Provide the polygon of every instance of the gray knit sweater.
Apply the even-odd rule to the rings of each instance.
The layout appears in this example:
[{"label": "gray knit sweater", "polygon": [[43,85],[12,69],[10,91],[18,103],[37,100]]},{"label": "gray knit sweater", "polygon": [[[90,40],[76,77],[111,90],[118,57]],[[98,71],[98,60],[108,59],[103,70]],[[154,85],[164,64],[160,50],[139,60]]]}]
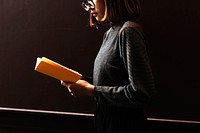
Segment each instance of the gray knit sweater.
[{"label": "gray knit sweater", "polygon": [[105,33],[102,45],[97,56],[95,60],[94,66],[93,77],[93,82],[95,86],[95,96],[97,103],[109,106],[129,107],[134,108],[138,108],[143,107],[148,104],[149,104],[154,94],[155,90],[153,77],[148,56],[147,54],[145,38],[139,25],[134,22],[129,21],[127,22],[114,25]]}]

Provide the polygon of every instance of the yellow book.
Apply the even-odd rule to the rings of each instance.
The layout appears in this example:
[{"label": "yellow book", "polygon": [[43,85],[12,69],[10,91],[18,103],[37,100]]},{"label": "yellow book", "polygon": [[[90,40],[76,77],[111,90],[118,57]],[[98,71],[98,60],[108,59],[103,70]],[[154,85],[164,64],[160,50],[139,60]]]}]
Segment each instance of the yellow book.
[{"label": "yellow book", "polygon": [[37,71],[44,74],[59,80],[67,81],[68,82],[72,82],[72,83],[77,81],[82,78],[82,75],[76,71],[75,71],[64,66],[45,57],[40,58],[38,57],[36,62],[35,69]]}]

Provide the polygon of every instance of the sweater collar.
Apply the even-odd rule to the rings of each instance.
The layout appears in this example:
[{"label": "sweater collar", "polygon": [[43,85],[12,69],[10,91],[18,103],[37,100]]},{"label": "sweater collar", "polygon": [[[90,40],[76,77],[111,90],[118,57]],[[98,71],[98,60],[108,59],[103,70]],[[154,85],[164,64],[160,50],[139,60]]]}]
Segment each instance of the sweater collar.
[{"label": "sweater collar", "polygon": [[117,23],[110,23],[111,28],[114,30],[117,28],[122,26],[125,22],[119,22]]}]

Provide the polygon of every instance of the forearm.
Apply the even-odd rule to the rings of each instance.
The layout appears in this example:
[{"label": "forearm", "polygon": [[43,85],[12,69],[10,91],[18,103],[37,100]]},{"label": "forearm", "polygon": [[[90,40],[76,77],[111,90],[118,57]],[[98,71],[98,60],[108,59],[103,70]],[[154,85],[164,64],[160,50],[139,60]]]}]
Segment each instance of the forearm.
[{"label": "forearm", "polygon": [[141,89],[135,89],[133,85],[129,84],[130,85],[122,86],[117,86],[113,87],[105,86],[95,86],[94,90],[97,101],[98,102],[101,104],[106,104],[115,106],[119,106],[135,108],[143,107],[149,104],[150,98],[148,94],[143,92],[145,92],[145,90]]}]

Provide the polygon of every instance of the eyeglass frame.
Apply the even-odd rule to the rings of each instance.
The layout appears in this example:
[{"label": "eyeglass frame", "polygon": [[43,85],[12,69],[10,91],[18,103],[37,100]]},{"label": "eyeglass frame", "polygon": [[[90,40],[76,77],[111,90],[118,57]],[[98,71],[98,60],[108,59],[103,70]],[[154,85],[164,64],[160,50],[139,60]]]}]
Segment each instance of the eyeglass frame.
[{"label": "eyeglass frame", "polygon": [[95,4],[94,4],[93,0],[86,0],[82,2],[82,6],[85,11],[88,11],[95,8]]}]

